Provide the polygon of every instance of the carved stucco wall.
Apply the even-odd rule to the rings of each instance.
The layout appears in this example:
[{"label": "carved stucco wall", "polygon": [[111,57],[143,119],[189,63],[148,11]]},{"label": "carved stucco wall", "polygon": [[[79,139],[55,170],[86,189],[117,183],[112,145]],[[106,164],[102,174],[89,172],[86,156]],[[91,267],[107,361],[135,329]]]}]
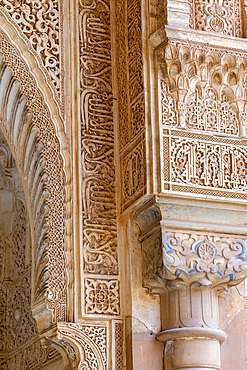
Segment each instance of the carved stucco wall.
[{"label": "carved stucco wall", "polygon": [[[67,236],[71,234],[69,217],[71,204],[65,201],[71,201],[69,189],[69,158],[65,136],[65,127],[62,121],[64,113],[64,34],[64,10],[62,1],[24,1],[19,4],[14,1],[2,1],[0,5],[4,29],[13,39],[15,45],[23,51],[22,45],[26,45],[31,54],[26,67],[14,46],[2,35],[3,61],[13,74],[12,80],[17,82],[18,87],[25,98],[26,109],[31,112],[30,119],[34,117],[33,125],[34,129],[33,136],[36,147],[30,152],[34,159],[31,168],[42,170],[43,180],[37,183],[40,195],[31,190],[37,198],[28,200],[28,206],[35,205],[42,214],[37,213],[36,220],[31,213],[31,228],[36,221],[37,239],[43,244],[38,246],[38,261],[33,261],[35,271],[39,271],[39,275],[34,276],[33,293],[36,306],[34,312],[37,319],[40,301],[45,295],[48,307],[52,312],[54,321],[66,320],[68,307],[67,294],[67,276],[65,270],[65,218],[67,218]],[[75,35],[73,42],[79,43],[80,55],[80,65],[76,65],[80,75],[81,93],[80,107],[81,135],[77,132],[73,140],[81,139],[82,154],[79,159],[83,182],[76,178],[75,182],[82,183],[81,195],[83,218],[83,236],[82,240],[83,270],[82,301],[78,303],[82,306],[83,316],[90,315],[99,319],[104,316],[120,318],[120,295],[116,232],[116,207],[114,157],[113,103],[112,94],[110,1],[78,1],[74,15],[78,21],[79,33]],[[115,357],[116,367],[122,368],[122,341],[123,331],[121,322],[113,321],[110,328],[106,324],[107,336],[112,332],[117,348]],[[22,171],[22,159],[18,151],[18,137],[14,136],[7,123],[3,130],[17,159],[18,164]],[[40,173],[29,175],[26,159],[23,177],[28,177],[29,185],[42,177]],[[31,63],[35,78],[43,89],[41,95],[36,86],[28,69]],[[70,278],[70,285],[73,278],[72,254],[67,254],[68,265],[72,267]],[[50,109],[53,113],[52,120],[55,120],[55,134],[49,119]],[[43,219],[49,234],[43,236],[44,225]],[[17,127],[22,131],[22,122],[16,122]],[[43,98],[48,104],[49,108],[44,107]],[[69,122],[70,110],[65,119]],[[69,308],[73,315],[72,301]],[[48,278],[50,288],[46,292]],[[66,176],[63,170],[65,165],[67,169]],[[34,161],[40,160],[37,167]],[[26,192],[30,190],[25,184]],[[59,140],[55,139],[58,132]],[[64,155],[60,156],[60,149]],[[18,128],[13,129],[18,133]]]},{"label": "carved stucco wall", "polygon": [[52,367],[54,362],[62,369],[62,362],[60,354],[55,349],[49,348],[42,348],[38,335],[37,323],[32,316],[31,305],[31,278],[32,256],[32,249],[29,220],[28,219],[25,199],[20,177],[10,150],[0,130],[0,222],[1,226],[0,249],[0,287],[1,301],[0,324],[1,337],[0,344],[0,365],[1,369],[40,369],[47,365]]},{"label": "carved stucco wall", "polygon": [[[27,100],[27,107],[35,119],[34,126],[38,128],[37,152],[44,156],[44,179],[46,186],[43,192],[47,197],[43,207],[48,228],[48,245],[39,245],[39,251],[49,250],[49,262],[42,260],[36,263],[50,273],[47,304],[52,311],[54,321],[66,320],[68,308],[74,313],[73,301],[67,299],[67,288],[77,284],[80,293],[76,309],[79,319],[97,321],[106,338],[99,356],[103,353],[106,346],[115,345],[116,351],[104,353],[105,359],[100,366],[105,369],[111,360],[116,369],[122,369],[124,328],[121,319],[126,313],[125,296],[127,276],[123,276],[127,264],[124,243],[133,249],[132,278],[139,277],[133,302],[141,301],[158,312],[158,297],[151,298],[141,286],[142,265],[135,264],[142,257],[136,234],[130,242],[120,236],[123,228],[130,229],[134,226],[127,226],[128,210],[154,188],[176,192],[245,199],[246,156],[245,143],[246,98],[245,85],[246,62],[244,48],[237,48],[182,40],[169,33],[169,44],[164,37],[156,55],[158,62],[149,60],[147,40],[151,34],[171,21],[173,1],[164,2],[159,1],[119,0],[115,2],[106,0],[79,0],[70,5],[71,16],[78,26],[78,32],[68,41],[69,28],[64,15],[68,9],[63,1],[23,1],[19,4],[13,0],[2,0],[0,4],[0,11],[5,29],[10,25],[19,37],[30,50],[43,77],[37,88],[38,74],[33,73],[35,83],[30,76],[30,66],[26,66],[3,32],[1,38],[1,50],[6,64],[20,84],[20,91]],[[188,1],[188,29],[221,33],[230,36],[245,35],[239,1],[224,2]],[[73,188],[79,187],[80,215],[72,216],[74,197],[70,192],[70,156],[75,167],[74,171]],[[79,129],[70,137],[74,122],[70,118],[76,111],[73,103],[68,111],[69,100],[79,92]],[[72,337],[79,333],[83,337],[90,321],[85,321],[85,326],[63,328],[63,336]],[[77,50],[76,69],[67,71],[64,66],[74,54],[67,46],[73,38],[73,47]],[[73,255],[72,226],[78,228],[80,253]],[[66,82],[72,74],[78,75],[78,90],[74,86],[69,94]],[[41,280],[37,279],[37,303],[44,292]],[[79,266],[78,279],[72,280],[76,258]],[[162,153],[153,150],[161,136]],[[18,154],[16,141],[10,146],[14,154]],[[78,146],[80,152],[76,158],[73,153]],[[50,90],[48,99],[43,85]],[[57,116],[60,123],[50,124]],[[5,136],[11,141],[11,136],[6,129]],[[217,131],[225,137],[216,138]],[[72,223],[66,223],[70,217],[74,217]],[[153,327],[158,330],[158,319]],[[53,104],[53,109],[43,102]],[[160,170],[158,158],[163,163]],[[33,175],[27,180],[32,183]],[[90,369],[94,363],[87,363]],[[153,86],[148,85],[152,78]],[[152,88],[156,95],[152,97]]]},{"label": "carved stucco wall", "polygon": [[116,42],[117,74],[118,78],[116,91],[117,97],[118,121],[117,139],[118,141],[121,195],[120,208],[122,212],[146,193],[146,155],[145,132],[145,113],[143,67],[142,42],[142,33],[141,4],[140,0],[130,1],[119,0],[116,4]]}]

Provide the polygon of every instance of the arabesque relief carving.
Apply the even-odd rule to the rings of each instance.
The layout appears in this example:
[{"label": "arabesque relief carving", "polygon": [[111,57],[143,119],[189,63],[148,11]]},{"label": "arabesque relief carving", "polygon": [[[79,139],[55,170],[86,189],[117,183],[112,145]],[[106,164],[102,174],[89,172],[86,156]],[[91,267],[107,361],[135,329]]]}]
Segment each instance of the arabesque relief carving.
[{"label": "arabesque relief carving", "polygon": [[[167,329],[189,327],[193,327],[218,328],[219,324],[218,311],[218,295],[222,294],[230,287],[236,285],[245,279],[247,274],[246,239],[244,236],[233,236],[217,234],[200,234],[193,232],[189,233],[163,230],[162,235],[163,274],[163,279],[166,279],[166,290],[165,294],[168,300],[163,302],[163,310],[167,309],[167,313],[163,315],[163,326]],[[177,299],[177,310],[171,310],[168,305],[172,305]]]},{"label": "arabesque relief carving", "polygon": [[116,234],[115,176],[114,163],[114,141],[112,95],[111,66],[110,8],[110,0],[85,2],[80,0],[79,5],[80,48],[81,56],[81,127],[82,149],[82,177],[83,219],[84,261],[84,272],[89,273],[108,275],[114,275],[118,273]]},{"label": "arabesque relief carving", "polygon": [[[58,330],[57,335],[58,341],[56,343],[64,345],[67,341],[67,347],[72,345],[72,346],[78,353],[77,360],[77,364],[72,364],[73,360],[71,362],[73,369],[86,370],[107,370],[107,347],[108,343],[107,334],[107,327],[103,324],[84,324],[62,323],[58,323]],[[72,356],[74,358],[73,353]]]},{"label": "arabesque relief carving", "polygon": [[0,222],[1,226],[0,247],[1,252],[0,267],[0,328],[1,336],[0,347],[1,369],[38,369],[43,365],[47,365],[53,361],[61,358],[57,350],[50,348],[42,348],[38,335],[38,331],[37,324],[32,315],[31,306],[31,261],[32,257],[30,241],[30,231],[23,189],[20,183],[20,178],[11,152],[0,130],[0,179],[8,178],[8,182],[1,181],[2,184],[5,183],[5,187],[1,187],[0,202]]},{"label": "arabesque relief carving", "polygon": [[[247,253],[246,249],[247,243],[246,237],[241,235],[236,236],[227,234],[209,232],[201,233],[193,231],[173,230],[163,226],[163,220],[159,226],[157,217],[154,212],[153,206],[134,216],[141,230],[140,240],[142,244],[143,285],[152,292],[161,294],[161,314],[162,330],[180,330],[188,328],[203,328],[207,330],[219,328],[218,305],[218,296],[224,294],[229,287],[239,284],[247,275]],[[162,337],[162,333],[157,336]]]},{"label": "arabesque relief carving", "polygon": [[[44,103],[42,95],[36,86],[35,80],[30,74],[26,65],[22,60],[17,51],[10,43],[5,34],[0,32],[1,80],[6,82],[2,85],[1,102],[4,96],[12,96],[7,111],[6,106],[8,99],[1,105],[1,127],[10,145],[19,168],[25,175],[25,185],[28,191],[29,200],[32,205],[32,216],[35,227],[34,237],[37,247],[34,253],[35,257],[34,264],[35,278],[33,295],[34,301],[37,305],[45,299],[53,315],[53,321],[65,320],[66,314],[66,286],[64,240],[65,232],[64,228],[65,222],[65,176],[63,170],[64,165],[59,142],[48,109]],[[13,110],[14,114],[10,114]]]},{"label": "arabesque relief carving", "polygon": [[160,61],[160,77],[159,81],[160,101],[160,122],[163,135],[163,151],[164,155],[163,166],[163,189],[208,194],[227,197],[245,198],[247,176],[246,171],[246,106],[246,89],[247,61],[245,53],[240,51],[230,50],[226,53],[224,49],[218,48],[210,48],[203,45],[177,43],[177,47],[172,40],[165,48],[159,51]]},{"label": "arabesque relief carving", "polygon": [[[112,279],[109,275],[118,276],[118,263],[117,244],[115,170],[114,155],[113,97],[112,86],[111,43],[111,15],[110,0],[96,1],[92,0],[88,1],[79,0],[79,32],[81,67],[80,74],[81,108],[82,186],[83,238],[83,272],[90,276],[97,274],[103,275],[102,279],[85,278],[85,314],[92,314],[103,315],[120,314],[119,288],[111,290],[113,285],[119,286],[118,280]],[[102,293],[101,286],[106,286],[106,290]],[[111,301],[114,295],[114,302]]]},{"label": "arabesque relief carving", "polygon": [[88,314],[118,315],[120,314],[119,289],[119,281],[117,280],[90,279],[86,278],[85,281],[85,312]]},{"label": "arabesque relief carving", "polygon": [[163,264],[165,272],[165,278],[169,280],[173,280],[175,276],[184,281],[193,281],[196,275],[198,280],[207,279],[215,285],[227,283],[228,285],[235,284],[234,280],[243,279],[246,274],[246,252],[247,240],[243,237],[233,237],[218,235],[199,234],[193,233],[189,234],[177,232],[170,232],[168,231],[163,234]]},{"label": "arabesque relief carving", "polygon": [[246,157],[247,153],[246,146],[246,141],[241,145],[236,146],[236,142],[233,141],[228,143],[227,141],[220,144],[211,140],[204,140],[173,138],[172,141],[171,151],[172,163],[172,181],[178,183],[186,183],[190,185],[208,186],[216,188],[220,188],[244,192],[247,190],[247,172],[246,168],[247,166]]},{"label": "arabesque relief carving", "polygon": [[190,0],[190,8],[191,10],[190,15],[191,19],[190,22],[191,28],[202,31],[208,31],[213,32],[240,37],[242,36],[241,21],[242,12],[241,8],[242,4],[240,0],[219,0],[215,1],[207,0]]},{"label": "arabesque relief carving", "polygon": [[37,53],[50,78],[55,89],[54,90],[58,97],[62,98],[63,93],[62,91],[63,85],[61,69],[63,61],[63,52],[61,43],[62,33],[63,31],[61,27],[63,18],[62,11],[62,1],[56,0],[43,0],[39,1],[31,0],[20,1],[10,0],[0,0],[0,10],[1,10],[8,15],[9,20],[18,25],[23,34],[29,41],[31,46]]},{"label": "arabesque relief carving", "polygon": [[[145,141],[145,118],[143,70],[142,54],[141,29],[141,4],[140,0],[129,1],[120,0],[117,2],[116,13],[117,30],[116,43],[117,71],[118,75],[118,104],[119,140],[121,180],[121,212],[126,209],[146,192],[146,164]],[[125,14],[125,17],[119,17],[118,14]],[[130,172],[133,175],[129,176]]]}]

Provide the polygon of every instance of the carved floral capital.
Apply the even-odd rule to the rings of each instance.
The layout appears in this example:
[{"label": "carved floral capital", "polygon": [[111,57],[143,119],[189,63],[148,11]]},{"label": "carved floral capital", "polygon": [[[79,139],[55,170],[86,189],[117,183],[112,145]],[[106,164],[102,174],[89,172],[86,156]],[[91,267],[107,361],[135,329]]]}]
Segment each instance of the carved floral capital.
[{"label": "carved floral capital", "polygon": [[177,232],[168,231],[164,231],[162,235],[162,246],[163,268],[164,278],[168,280],[173,280],[178,279],[184,282],[189,283],[197,281],[202,283],[202,285],[209,285],[216,286],[220,284],[225,284],[228,286],[236,285],[247,276],[247,255],[246,251],[247,239],[243,237],[232,237],[215,235]]}]

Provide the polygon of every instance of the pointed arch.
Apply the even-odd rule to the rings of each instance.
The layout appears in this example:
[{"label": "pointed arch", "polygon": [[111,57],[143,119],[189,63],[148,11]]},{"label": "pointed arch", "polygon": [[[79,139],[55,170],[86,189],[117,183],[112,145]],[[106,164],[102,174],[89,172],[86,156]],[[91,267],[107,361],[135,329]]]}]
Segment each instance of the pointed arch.
[{"label": "pointed arch", "polygon": [[61,112],[58,102],[54,98],[54,92],[44,72],[34,54],[28,49],[28,45],[23,41],[14,26],[4,20],[2,14],[0,15],[0,127],[13,153],[22,181],[28,206],[31,228],[33,251],[32,292],[32,299],[33,313],[41,330],[52,322],[66,321],[67,301],[67,279],[65,251],[66,225],[69,221],[70,177],[70,159]]}]

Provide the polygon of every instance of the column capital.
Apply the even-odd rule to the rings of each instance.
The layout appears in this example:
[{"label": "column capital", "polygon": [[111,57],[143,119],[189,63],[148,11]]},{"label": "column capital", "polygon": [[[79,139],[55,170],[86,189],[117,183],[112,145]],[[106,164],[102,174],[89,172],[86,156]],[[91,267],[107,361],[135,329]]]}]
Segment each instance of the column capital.
[{"label": "column capital", "polygon": [[247,243],[247,238],[242,236],[231,236],[206,232],[202,233],[191,231],[181,232],[177,230],[169,230],[164,227],[162,230],[162,248],[163,266],[162,270],[165,278],[171,285],[170,281],[182,281],[189,285],[196,282],[210,287],[221,286],[228,287],[239,284],[247,275],[247,253],[246,249]]}]

